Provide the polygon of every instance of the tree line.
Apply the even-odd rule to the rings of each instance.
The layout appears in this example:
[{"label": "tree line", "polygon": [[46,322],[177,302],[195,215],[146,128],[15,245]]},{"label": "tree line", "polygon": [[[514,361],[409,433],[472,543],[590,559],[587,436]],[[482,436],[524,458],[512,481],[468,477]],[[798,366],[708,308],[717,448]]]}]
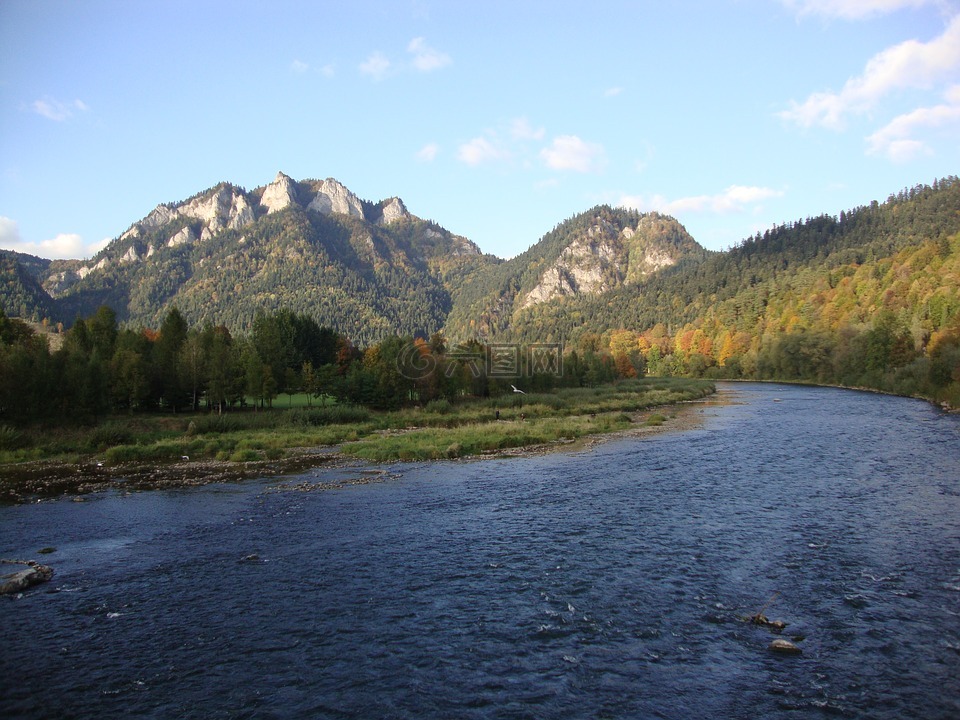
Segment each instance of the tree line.
[{"label": "tree line", "polygon": [[508,366],[502,366],[491,348],[474,341],[450,348],[439,332],[428,339],[394,335],[361,350],[347,337],[305,315],[286,310],[257,314],[249,334],[234,336],[225,326],[190,327],[178,309],[170,309],[158,329],[119,327],[115,310],[103,305],[91,316],[79,319],[63,334],[61,347],[52,350],[46,335],[35,333],[28,324],[0,313],[0,421],[95,421],[110,413],[173,412],[224,412],[245,408],[252,411],[272,406],[279,395],[307,394],[310,403],[342,402],[386,409],[469,396],[493,396],[513,392],[513,386],[531,391],[549,390],[553,387],[604,383],[622,376],[610,354],[587,351],[560,356],[559,348],[548,346],[546,359],[539,359],[526,348],[506,347]]}]

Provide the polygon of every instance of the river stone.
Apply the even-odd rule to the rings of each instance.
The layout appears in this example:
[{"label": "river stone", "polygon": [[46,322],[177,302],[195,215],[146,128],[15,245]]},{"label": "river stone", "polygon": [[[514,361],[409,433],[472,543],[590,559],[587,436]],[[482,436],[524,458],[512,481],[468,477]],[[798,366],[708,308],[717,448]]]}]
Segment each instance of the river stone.
[{"label": "river stone", "polygon": [[0,595],[19,593],[34,585],[50,580],[53,574],[53,569],[48,566],[36,564],[31,564],[21,570],[11,573],[0,575]]},{"label": "river stone", "polygon": [[769,648],[771,651],[783,654],[789,654],[794,655],[801,654],[802,650],[798,646],[791,642],[782,638],[778,638],[771,641]]}]

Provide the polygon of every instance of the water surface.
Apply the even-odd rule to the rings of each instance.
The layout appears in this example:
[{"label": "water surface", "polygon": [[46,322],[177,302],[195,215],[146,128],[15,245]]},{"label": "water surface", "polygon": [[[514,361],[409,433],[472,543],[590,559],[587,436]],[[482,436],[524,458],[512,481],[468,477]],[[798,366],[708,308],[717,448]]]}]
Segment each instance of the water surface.
[{"label": "water surface", "polygon": [[[388,466],[399,479],[323,492],[278,490],[278,484],[328,481],[330,471],[316,470],[293,478],[127,495],[106,492],[80,504],[65,500],[0,509],[0,557],[37,557],[37,549],[54,545],[52,583],[0,604],[0,694],[5,717],[288,718],[754,718],[759,717],[960,718],[960,420],[921,402],[834,389],[737,384],[721,386],[731,403],[703,406],[703,425],[695,430],[610,442],[589,450],[536,457]],[[767,650],[773,634],[742,621],[768,603],[766,616],[789,623],[782,637],[794,638],[804,654],[785,658]]]}]

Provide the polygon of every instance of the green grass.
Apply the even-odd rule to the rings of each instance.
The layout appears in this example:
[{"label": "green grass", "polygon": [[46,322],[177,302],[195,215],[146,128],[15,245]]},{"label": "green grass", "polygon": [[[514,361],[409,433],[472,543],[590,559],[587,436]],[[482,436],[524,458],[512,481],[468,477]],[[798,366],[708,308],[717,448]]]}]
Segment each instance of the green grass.
[{"label": "green grass", "polygon": [[[345,404],[307,405],[285,409],[277,402],[273,409],[233,411],[220,416],[213,414],[111,416],[92,427],[54,427],[47,425],[28,428],[0,427],[0,466],[34,460],[48,460],[70,463],[96,459],[110,465],[176,462],[186,455],[192,460],[215,459],[237,462],[281,458],[294,449],[342,445],[344,453],[374,461],[417,460],[468,456],[498,450],[553,442],[622,429],[630,425],[629,413],[708,395],[715,391],[710,382],[681,379],[644,378],[592,388],[569,388],[554,392],[457,401],[435,400],[422,407],[383,413]],[[652,414],[645,424],[658,426],[667,420],[663,414]]]},{"label": "green grass", "polygon": [[625,429],[631,425],[629,417],[621,412],[592,417],[547,418],[527,421],[511,420],[480,423],[451,428],[437,427],[410,431],[401,434],[371,437],[343,445],[342,450],[347,454],[372,461],[407,460],[426,460],[462,457],[488,452],[576,439],[588,435]]}]

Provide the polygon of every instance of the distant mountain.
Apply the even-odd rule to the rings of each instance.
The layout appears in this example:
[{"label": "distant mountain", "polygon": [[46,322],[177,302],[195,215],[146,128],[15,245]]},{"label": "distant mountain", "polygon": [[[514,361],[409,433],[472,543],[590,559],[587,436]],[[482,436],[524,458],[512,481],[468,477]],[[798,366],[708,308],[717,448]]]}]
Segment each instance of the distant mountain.
[{"label": "distant mountain", "polygon": [[[248,331],[256,314],[284,309],[309,316],[365,346],[396,334],[427,336],[442,329],[451,342],[464,340],[584,343],[620,328],[652,336],[667,354],[682,332],[700,332],[702,348],[749,336],[756,349],[765,338],[800,327],[831,330],[866,326],[879,311],[894,308],[919,348],[957,312],[960,293],[952,268],[960,223],[960,180],[954,177],[901,192],[880,203],[781,225],[721,253],[706,251],[670,216],[599,206],[565,220],[520,255],[506,261],[484,254],[469,240],[410,213],[397,196],[375,203],[360,199],[335,179],[295,181],[280,172],[271,184],[249,191],[225,182],[181,202],[161,205],[131,226],[90,261],[48,260],[0,250],[0,302],[7,315],[71,324],[76,316],[90,317],[101,304],[113,308],[121,322],[155,328],[174,306],[192,326],[223,324],[235,333]],[[860,280],[864,272],[885,273],[896,266],[897,276]]]},{"label": "distant mountain", "polygon": [[510,329],[520,318],[545,306],[564,308],[580,299],[602,297],[615,289],[636,286],[682,261],[701,262],[711,254],[700,246],[674,218],[656,213],[644,213],[606,206],[598,206],[563,222],[525,252],[475,277],[462,287],[447,322],[447,331],[454,337],[479,337],[487,339],[510,336]]},{"label": "distant mountain", "polygon": [[8,316],[39,319],[55,317],[55,303],[42,286],[39,279],[48,273],[52,261],[25,254],[0,249],[0,306]]},{"label": "distant mountain", "polygon": [[[375,204],[360,199],[335,179],[295,181],[280,172],[272,183],[249,192],[225,182],[179,203],[163,204],[138,221],[88,262],[31,260],[29,264],[8,255],[4,276],[20,278],[16,295],[3,296],[4,307],[10,315],[39,315],[70,321],[77,316],[88,316],[104,303],[116,310],[119,321],[156,328],[170,308],[176,306],[190,324],[222,324],[234,331],[248,330],[257,312],[284,308],[307,314],[364,345],[395,333],[430,334],[441,329],[452,305],[451,290],[476,271],[500,263],[467,239],[409,213],[401,199],[394,197]],[[26,280],[38,280],[49,297],[43,298]],[[22,295],[29,301],[14,302]]]}]

